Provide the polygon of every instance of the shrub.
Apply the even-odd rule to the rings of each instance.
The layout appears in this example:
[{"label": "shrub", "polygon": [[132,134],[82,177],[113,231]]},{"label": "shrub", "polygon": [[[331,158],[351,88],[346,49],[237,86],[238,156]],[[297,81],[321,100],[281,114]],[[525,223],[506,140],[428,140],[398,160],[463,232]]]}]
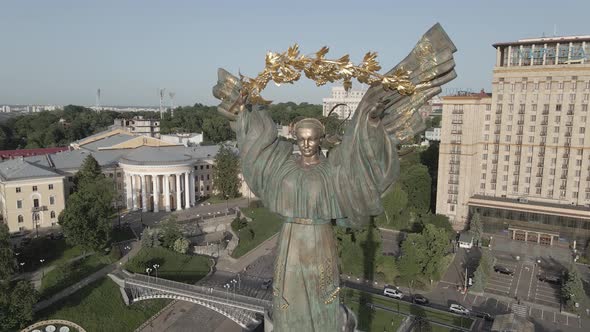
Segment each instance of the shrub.
[{"label": "shrub", "polygon": [[182,254],[186,254],[188,250],[190,244],[188,240],[186,238],[182,237],[176,239],[173,246],[173,250],[177,252]]}]

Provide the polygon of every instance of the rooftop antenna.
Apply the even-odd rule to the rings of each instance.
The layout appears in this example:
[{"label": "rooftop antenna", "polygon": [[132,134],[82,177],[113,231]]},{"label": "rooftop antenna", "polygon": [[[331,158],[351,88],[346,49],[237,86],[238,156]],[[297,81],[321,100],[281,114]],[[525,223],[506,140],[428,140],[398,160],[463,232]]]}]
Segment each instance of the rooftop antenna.
[{"label": "rooftop antenna", "polygon": [[173,118],[174,106],[174,98],[176,94],[176,93],[171,91],[167,94],[169,94],[170,100],[171,115]]},{"label": "rooftop antenna", "polygon": [[165,88],[160,88],[159,92],[160,98],[160,106],[159,104],[160,117],[162,120],[163,116],[163,100],[165,92]]},{"label": "rooftop antenna", "polygon": [[556,37],[557,35],[557,26],[558,25],[554,24],[554,29],[553,36]]},{"label": "rooftop antenna", "polygon": [[98,88],[96,94],[96,111],[99,111],[100,109],[100,102],[101,94],[101,90],[102,89]]}]

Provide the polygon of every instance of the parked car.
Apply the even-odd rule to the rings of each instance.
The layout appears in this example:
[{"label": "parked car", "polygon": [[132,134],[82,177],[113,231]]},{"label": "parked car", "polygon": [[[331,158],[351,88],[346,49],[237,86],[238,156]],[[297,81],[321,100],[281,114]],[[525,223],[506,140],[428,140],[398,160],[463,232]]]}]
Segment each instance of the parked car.
[{"label": "parked car", "polygon": [[511,270],[503,266],[497,265],[493,267],[495,272],[503,274],[512,276],[513,274],[514,276],[514,271]]},{"label": "parked car", "polygon": [[451,304],[449,308],[449,311],[457,314],[468,315],[469,315],[470,311],[464,307],[458,304]]},{"label": "parked car", "polygon": [[491,321],[495,318],[493,316],[485,312],[477,311],[471,311],[471,315],[472,315],[476,317],[482,318],[487,321]]},{"label": "parked car", "polygon": [[266,280],[262,283],[261,288],[266,290],[267,289],[272,285],[272,281],[274,280],[271,279],[267,279],[269,280]]},{"label": "parked car", "polygon": [[414,303],[422,305],[427,305],[429,302],[429,300],[425,297],[424,296],[419,294],[415,294],[412,298],[413,303]]},{"label": "parked car", "polygon": [[399,289],[391,288],[384,288],[383,295],[394,298],[398,299],[402,299],[404,295],[403,294]]},{"label": "parked car", "polygon": [[546,274],[539,274],[538,279],[541,281],[549,283],[556,285],[561,285],[561,278],[558,276]]}]

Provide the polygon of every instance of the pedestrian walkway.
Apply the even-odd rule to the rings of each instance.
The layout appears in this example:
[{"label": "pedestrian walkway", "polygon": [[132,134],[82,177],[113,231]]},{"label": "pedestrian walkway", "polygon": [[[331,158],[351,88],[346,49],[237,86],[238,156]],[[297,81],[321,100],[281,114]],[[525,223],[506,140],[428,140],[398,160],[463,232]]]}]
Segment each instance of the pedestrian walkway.
[{"label": "pedestrian walkway", "polygon": [[140,251],[141,247],[139,242],[136,241],[131,244],[131,249],[127,255],[123,257],[118,261],[106,266],[81,280],[57,293],[48,299],[38,302],[34,307],[34,311],[39,311],[69,296],[87,285],[104,277],[116,269],[122,266],[126,262],[131,259]]},{"label": "pedestrian walkway", "polygon": [[[43,276],[56,268],[57,264],[54,264],[38,269],[34,271],[20,274],[15,276],[12,280],[22,280],[22,279],[30,281],[34,286],[34,288],[38,291],[41,289]],[[85,258],[94,254],[93,252],[89,252],[75,257],[68,260],[66,263],[71,263]]]},{"label": "pedestrian walkway", "polygon": [[236,273],[243,271],[251,264],[258,259],[258,258],[267,254],[276,247],[278,237],[278,233],[277,233],[238,259],[233,258],[228,256],[220,258],[217,263],[216,268],[218,270],[226,271]]}]

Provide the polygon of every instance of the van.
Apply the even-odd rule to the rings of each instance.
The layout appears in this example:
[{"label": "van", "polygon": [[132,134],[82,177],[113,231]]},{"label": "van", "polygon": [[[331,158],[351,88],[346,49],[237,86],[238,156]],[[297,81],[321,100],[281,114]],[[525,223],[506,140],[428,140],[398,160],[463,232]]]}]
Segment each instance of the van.
[{"label": "van", "polygon": [[398,299],[402,299],[403,298],[403,294],[400,290],[392,288],[384,288],[383,295],[394,298]]}]

